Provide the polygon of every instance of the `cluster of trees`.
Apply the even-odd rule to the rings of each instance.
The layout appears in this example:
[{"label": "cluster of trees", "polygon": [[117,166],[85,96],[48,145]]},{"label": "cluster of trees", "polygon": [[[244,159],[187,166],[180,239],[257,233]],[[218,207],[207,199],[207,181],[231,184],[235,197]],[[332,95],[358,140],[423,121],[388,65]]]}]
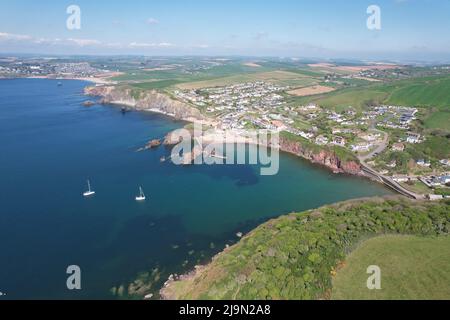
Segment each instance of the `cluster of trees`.
[{"label": "cluster of trees", "polygon": [[311,211],[281,217],[264,224],[245,237],[236,245],[217,256],[207,268],[193,279],[191,283],[178,293],[178,298],[229,299],[312,299],[327,298],[331,292],[333,276],[337,267],[354,247],[362,241],[371,237],[386,234],[408,234],[426,236],[448,235],[450,230],[450,202],[429,203],[423,202],[414,202],[401,198],[384,199],[376,198],[371,200],[347,202]]}]

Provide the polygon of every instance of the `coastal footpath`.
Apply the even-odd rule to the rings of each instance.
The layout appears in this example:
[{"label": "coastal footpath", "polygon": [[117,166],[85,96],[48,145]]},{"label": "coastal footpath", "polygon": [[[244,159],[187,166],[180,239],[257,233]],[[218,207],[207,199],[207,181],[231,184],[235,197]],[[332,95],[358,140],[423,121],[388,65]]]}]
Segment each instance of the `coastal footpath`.
[{"label": "coastal footpath", "polygon": [[[330,299],[333,291],[333,279],[345,263],[347,256],[365,240],[386,235],[413,235],[429,239],[448,237],[450,230],[450,201],[432,202],[414,201],[398,197],[375,198],[349,201],[299,213],[295,213],[268,221],[242,238],[240,242],[215,256],[208,265],[196,267],[192,273],[167,281],[160,293],[163,299],[241,299],[245,300],[262,299],[300,300],[305,299]],[[442,270],[441,278],[444,288],[448,289],[450,274],[444,274],[447,270]],[[422,291],[437,289],[434,285],[421,287]],[[419,283],[429,283],[423,279]]]}]

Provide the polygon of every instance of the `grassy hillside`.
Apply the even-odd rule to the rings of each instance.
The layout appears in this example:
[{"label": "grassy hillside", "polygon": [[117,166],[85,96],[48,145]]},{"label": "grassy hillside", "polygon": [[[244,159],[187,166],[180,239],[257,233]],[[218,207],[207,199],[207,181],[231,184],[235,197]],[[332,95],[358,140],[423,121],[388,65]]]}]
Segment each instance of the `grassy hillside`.
[{"label": "grassy hillside", "polygon": [[426,128],[433,129],[440,129],[445,130],[450,132],[450,107],[448,107],[448,110],[444,111],[436,111],[431,114],[425,121],[425,124]]},{"label": "grassy hillside", "polygon": [[448,93],[450,90],[450,76],[440,76],[438,77],[426,77],[399,81],[391,83],[377,84],[373,84],[363,87],[349,88],[318,96],[300,99],[302,103],[314,102],[326,107],[335,108],[333,107],[342,108],[352,106],[357,108],[361,108],[368,104],[375,103],[379,103],[397,105],[425,107],[436,107],[443,111],[450,109],[450,97]]},{"label": "grassy hillside", "polygon": [[337,267],[360,241],[379,235],[390,234],[408,234],[426,236],[448,235],[450,230],[450,202],[444,203],[414,202],[401,198],[373,199],[347,202],[301,213],[293,214],[269,221],[246,236],[237,244],[215,257],[209,265],[187,279],[173,283],[163,290],[164,297],[180,299],[318,299],[331,297],[332,277]]},{"label": "grassy hillside", "polygon": [[390,104],[399,105],[419,106],[428,107],[436,106],[442,110],[450,110],[450,77],[438,77],[436,78],[422,78],[403,81],[398,84],[393,86],[392,92],[386,102]]},{"label": "grassy hillside", "polygon": [[[333,282],[332,299],[390,299],[450,299],[450,237],[434,237],[426,238],[410,236],[386,236],[368,240],[359,247],[346,259],[345,266],[339,271]],[[369,265],[378,265],[381,270],[381,290],[368,290],[366,284],[368,276],[366,270]]]}]

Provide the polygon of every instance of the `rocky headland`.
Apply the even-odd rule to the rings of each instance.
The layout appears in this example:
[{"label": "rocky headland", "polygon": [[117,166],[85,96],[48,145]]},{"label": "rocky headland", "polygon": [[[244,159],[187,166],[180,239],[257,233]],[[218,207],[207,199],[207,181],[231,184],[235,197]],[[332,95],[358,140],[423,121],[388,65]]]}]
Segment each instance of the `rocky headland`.
[{"label": "rocky headland", "polygon": [[167,95],[153,90],[149,91],[145,91],[125,86],[94,86],[85,88],[85,94],[91,96],[101,97],[100,103],[105,104],[113,104],[126,106],[135,110],[146,111],[150,111],[164,114],[172,117],[178,120],[183,120],[191,122],[198,121],[203,121],[208,120],[201,113],[199,110],[185,103],[172,99]]}]

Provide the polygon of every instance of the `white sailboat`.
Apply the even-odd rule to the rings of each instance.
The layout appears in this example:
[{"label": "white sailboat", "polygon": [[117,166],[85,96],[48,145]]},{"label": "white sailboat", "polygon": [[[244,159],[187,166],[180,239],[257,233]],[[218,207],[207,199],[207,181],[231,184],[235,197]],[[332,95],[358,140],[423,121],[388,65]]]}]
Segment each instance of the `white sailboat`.
[{"label": "white sailboat", "polygon": [[146,199],[146,197],[143,191],[142,187],[139,187],[140,195],[135,198],[137,202],[138,201],[145,201]]},{"label": "white sailboat", "polygon": [[88,191],[84,192],[83,195],[85,197],[93,196],[95,193],[95,191],[92,191],[91,188],[90,182],[91,181],[87,180],[88,187]]}]

